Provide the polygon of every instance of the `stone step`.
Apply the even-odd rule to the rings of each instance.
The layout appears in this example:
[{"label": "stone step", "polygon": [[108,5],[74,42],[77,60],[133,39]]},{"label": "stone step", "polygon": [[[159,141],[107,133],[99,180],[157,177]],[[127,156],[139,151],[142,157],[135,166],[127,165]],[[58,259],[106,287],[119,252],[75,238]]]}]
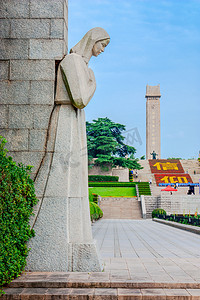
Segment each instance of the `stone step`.
[{"label": "stone step", "polygon": [[167,282],[166,281],[162,282],[162,275],[159,281],[147,281],[147,279],[138,282],[135,278],[131,279],[129,277],[121,276],[119,271],[119,276],[111,276],[109,272],[90,272],[92,273],[84,272],[25,272],[19,277],[11,282],[7,287],[10,289],[20,289],[28,288],[26,289],[37,288],[56,288],[54,289],[63,288],[118,288],[141,289],[147,289],[152,288],[156,289],[160,288],[171,289],[200,289],[200,282],[177,282],[173,281]]},{"label": "stone step", "polygon": [[[102,218],[104,219],[108,219],[119,220],[117,219],[124,220],[140,220],[143,218],[140,216],[121,216],[117,215],[115,216],[111,215],[113,216],[106,216]],[[149,217],[150,219],[150,216]]]},{"label": "stone step", "polygon": [[103,212],[103,218],[106,219],[140,219],[142,218],[141,211],[141,205],[137,198],[130,197],[130,198],[126,197],[122,198],[118,197],[106,197],[104,198],[102,197],[99,205]]},{"label": "stone step", "polygon": [[199,174],[195,174],[194,176],[194,174],[190,174],[191,178],[192,179],[194,183],[199,183],[200,177],[200,172]]},{"label": "stone step", "polygon": [[6,294],[3,295],[1,299],[4,300],[49,300],[66,299],[95,300],[118,299],[122,300],[135,299],[144,299],[153,300],[158,299],[162,300],[166,299],[170,300],[183,299],[200,299],[200,289],[176,289],[154,288],[135,289],[121,288],[9,288],[5,290]]}]

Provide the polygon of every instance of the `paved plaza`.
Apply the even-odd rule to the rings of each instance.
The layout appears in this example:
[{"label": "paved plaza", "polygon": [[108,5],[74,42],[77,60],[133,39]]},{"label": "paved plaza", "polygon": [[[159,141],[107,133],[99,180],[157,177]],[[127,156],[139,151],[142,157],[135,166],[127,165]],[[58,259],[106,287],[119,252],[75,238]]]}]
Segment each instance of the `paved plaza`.
[{"label": "paved plaza", "polygon": [[174,282],[179,283],[200,283],[200,236],[196,234],[154,222],[151,220],[104,220],[102,219],[93,224],[93,236],[97,243],[104,265],[104,270],[109,273],[111,279],[122,279],[133,280],[139,282],[163,282],[170,283]]},{"label": "paved plaza", "polygon": [[11,299],[22,300],[32,299],[36,300],[75,299],[116,299],[125,300],[130,299],[153,300],[157,299],[170,300],[181,299],[200,300],[200,235],[175,228],[149,220],[114,220],[102,219],[93,224],[93,235],[96,240],[100,250],[104,267],[104,272],[26,272],[9,284],[9,287],[5,289],[6,295],[3,296],[3,300]]}]

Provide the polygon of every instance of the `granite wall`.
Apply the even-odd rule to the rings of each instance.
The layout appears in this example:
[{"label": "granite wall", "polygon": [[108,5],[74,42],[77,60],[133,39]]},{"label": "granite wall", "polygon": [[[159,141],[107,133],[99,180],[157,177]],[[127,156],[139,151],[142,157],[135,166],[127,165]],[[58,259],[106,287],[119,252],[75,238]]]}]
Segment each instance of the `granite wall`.
[{"label": "granite wall", "polygon": [[173,213],[180,214],[190,214],[188,213],[194,214],[197,210],[199,213],[200,209],[200,196],[196,195],[160,195],[162,196],[158,197],[158,207],[163,208],[169,214],[175,214]]},{"label": "granite wall", "polygon": [[118,176],[119,178],[119,182],[129,182],[129,169],[127,168],[117,167],[119,168],[113,168],[109,167],[108,170],[105,170],[103,169],[99,166],[94,166],[91,168],[89,168],[88,173],[90,175],[95,175],[112,176]]},{"label": "granite wall", "polygon": [[0,21],[0,35],[1,39],[0,52],[0,89],[1,93],[0,104],[0,135],[4,136],[8,141],[7,146],[10,155],[18,162],[22,162],[34,166],[32,176],[35,179],[46,152],[53,150],[51,149],[46,149],[50,120],[54,106],[55,84],[55,72],[57,64],[64,56],[67,52],[68,12],[68,0],[1,0]]},{"label": "granite wall", "polygon": [[190,214],[188,213],[194,214],[197,210],[199,213],[200,209],[200,197],[197,195],[178,195],[162,194],[159,196],[144,196],[146,209],[146,216],[147,218],[151,218],[152,211],[157,208],[161,208],[165,210],[168,214],[175,214],[173,213],[180,214]]}]

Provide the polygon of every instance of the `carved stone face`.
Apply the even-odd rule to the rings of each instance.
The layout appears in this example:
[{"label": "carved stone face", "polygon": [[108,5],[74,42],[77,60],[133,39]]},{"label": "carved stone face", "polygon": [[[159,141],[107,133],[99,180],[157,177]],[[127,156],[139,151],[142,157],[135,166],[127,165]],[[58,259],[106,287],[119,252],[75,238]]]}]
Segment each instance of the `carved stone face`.
[{"label": "carved stone face", "polygon": [[92,55],[94,56],[98,56],[100,53],[104,52],[105,47],[108,45],[109,41],[109,39],[104,39],[106,40],[97,41],[93,47],[92,51]]}]

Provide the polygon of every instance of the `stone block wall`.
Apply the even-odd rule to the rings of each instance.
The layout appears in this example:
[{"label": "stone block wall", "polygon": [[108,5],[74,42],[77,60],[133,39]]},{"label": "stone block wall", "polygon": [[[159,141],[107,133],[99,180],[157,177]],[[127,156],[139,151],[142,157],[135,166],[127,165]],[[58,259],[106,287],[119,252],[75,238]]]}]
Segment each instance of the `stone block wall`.
[{"label": "stone block wall", "polygon": [[119,182],[129,182],[129,169],[127,168],[113,168],[112,171],[112,176],[118,176],[119,178]]},{"label": "stone block wall", "polygon": [[157,208],[161,208],[165,210],[168,214],[174,214],[172,213],[181,214],[190,214],[188,213],[194,214],[197,210],[199,213],[200,209],[200,197],[196,195],[166,195],[161,194],[161,196],[144,196],[146,209],[146,218],[151,218],[151,214],[153,210]]},{"label": "stone block wall", "polygon": [[1,0],[0,21],[0,35],[1,39],[0,52],[0,89],[1,93],[0,104],[0,134],[8,140],[7,147],[11,156],[18,162],[34,166],[32,177],[36,174],[46,151],[46,145],[48,134],[48,130],[50,119],[54,106],[55,84],[55,71],[56,61],[60,61],[67,52],[68,13],[68,0]]},{"label": "stone block wall", "polygon": [[194,214],[197,210],[199,213],[200,209],[200,196],[192,195],[160,195],[162,196],[158,197],[158,207],[163,208],[169,214],[174,214],[172,213],[181,214],[190,214],[188,213]]},{"label": "stone block wall", "polygon": [[119,168],[113,168],[109,167],[108,170],[105,170],[103,169],[99,166],[94,166],[91,168],[89,168],[88,173],[90,175],[99,175],[114,176],[118,176],[119,178],[119,182],[129,182],[129,169],[127,168],[117,167]]},{"label": "stone block wall", "polygon": [[108,176],[112,176],[112,168],[110,167],[109,166],[108,170],[102,170],[101,167],[97,166],[93,166],[93,167],[88,169],[88,175],[101,175],[105,176],[104,175]]}]

